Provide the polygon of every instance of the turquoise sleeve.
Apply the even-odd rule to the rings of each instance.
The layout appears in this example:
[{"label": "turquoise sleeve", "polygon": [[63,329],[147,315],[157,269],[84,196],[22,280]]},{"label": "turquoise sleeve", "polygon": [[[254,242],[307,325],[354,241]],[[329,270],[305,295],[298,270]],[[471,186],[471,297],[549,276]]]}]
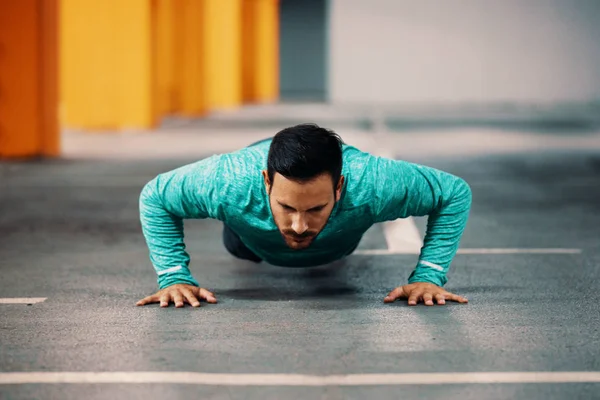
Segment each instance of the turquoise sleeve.
[{"label": "turquoise sleeve", "polygon": [[469,185],[462,179],[449,173],[421,165],[402,161],[377,158],[376,167],[377,180],[375,193],[376,217],[377,222],[387,221],[412,216],[428,216],[427,229],[417,265],[409,277],[409,283],[420,282],[428,282],[441,286],[447,284],[447,274],[453,259],[457,252],[462,235],[466,226],[472,201],[472,194]]},{"label": "turquoise sleeve", "polygon": [[215,217],[218,211],[218,156],[212,157],[159,175],[145,185],[140,194],[139,203],[140,218],[142,229],[149,251],[150,260],[157,274],[157,281],[160,289],[179,283],[200,286],[192,276],[189,269],[190,258],[184,242],[184,219],[198,219]]}]

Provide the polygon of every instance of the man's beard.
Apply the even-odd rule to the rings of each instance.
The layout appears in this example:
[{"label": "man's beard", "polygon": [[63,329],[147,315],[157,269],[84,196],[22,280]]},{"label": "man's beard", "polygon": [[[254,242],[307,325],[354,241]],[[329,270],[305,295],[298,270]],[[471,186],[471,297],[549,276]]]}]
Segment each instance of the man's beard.
[{"label": "man's beard", "polygon": [[299,250],[304,249],[309,247],[321,231],[312,231],[303,233],[299,235],[292,231],[287,230],[285,231],[280,231],[285,242],[287,246],[295,250]]}]

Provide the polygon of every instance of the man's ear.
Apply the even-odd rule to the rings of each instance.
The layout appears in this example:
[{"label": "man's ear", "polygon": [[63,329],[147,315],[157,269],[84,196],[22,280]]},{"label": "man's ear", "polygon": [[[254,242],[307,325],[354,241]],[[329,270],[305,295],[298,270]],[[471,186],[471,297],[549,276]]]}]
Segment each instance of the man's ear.
[{"label": "man's ear", "polygon": [[341,175],[336,188],[335,197],[336,202],[340,200],[343,186],[345,179],[343,175]]},{"label": "man's ear", "polygon": [[262,173],[265,185],[266,188],[268,193],[270,193],[271,186],[271,182],[270,182],[267,170],[263,170]]}]

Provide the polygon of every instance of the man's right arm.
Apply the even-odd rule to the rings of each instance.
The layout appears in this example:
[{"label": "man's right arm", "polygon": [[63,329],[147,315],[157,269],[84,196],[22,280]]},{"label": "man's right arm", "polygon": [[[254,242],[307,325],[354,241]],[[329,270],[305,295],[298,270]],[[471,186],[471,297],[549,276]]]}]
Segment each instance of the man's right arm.
[{"label": "man's right arm", "polygon": [[184,284],[199,286],[197,281],[193,278],[189,270],[190,257],[186,250],[184,240],[183,219],[216,218],[218,211],[218,181],[220,156],[214,156],[207,159],[159,175],[144,186],[139,198],[140,218],[142,229],[149,251],[149,256],[158,278],[158,285],[160,289],[176,284]]}]

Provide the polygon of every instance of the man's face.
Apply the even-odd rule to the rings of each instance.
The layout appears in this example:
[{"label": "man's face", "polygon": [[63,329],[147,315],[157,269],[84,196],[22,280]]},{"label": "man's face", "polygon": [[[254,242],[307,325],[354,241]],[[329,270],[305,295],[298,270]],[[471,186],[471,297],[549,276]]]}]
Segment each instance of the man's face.
[{"label": "man's face", "polygon": [[288,179],[276,172],[273,178],[273,182],[269,182],[267,171],[263,171],[267,192],[270,193],[269,197],[270,205],[275,222],[288,246],[293,249],[298,250],[307,248],[324,227],[332,211],[335,203],[339,200],[344,177],[341,177],[334,192],[331,175],[327,173],[318,176],[307,182],[298,182]]}]

